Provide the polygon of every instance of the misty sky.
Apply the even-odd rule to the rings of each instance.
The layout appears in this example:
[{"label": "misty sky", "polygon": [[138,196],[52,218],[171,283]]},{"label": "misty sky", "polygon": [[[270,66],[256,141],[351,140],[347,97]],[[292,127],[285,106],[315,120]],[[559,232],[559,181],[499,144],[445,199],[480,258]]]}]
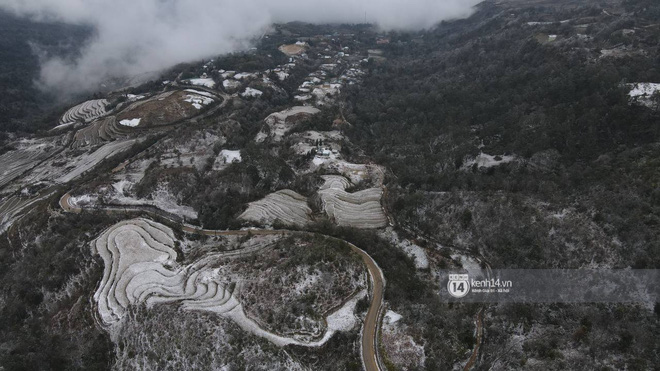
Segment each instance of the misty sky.
[{"label": "misty sky", "polygon": [[363,23],[366,10],[369,23],[376,23],[384,29],[424,29],[432,26],[441,20],[466,17],[480,0],[221,0],[0,0],[0,8],[31,19],[90,25],[98,32],[83,49],[83,57],[73,62],[54,59],[43,62],[41,83],[48,87],[62,91],[78,91],[93,88],[109,76],[132,75],[160,70],[182,62],[197,60],[244,48],[250,38],[260,34],[272,23],[279,22],[302,21],[316,23]]}]

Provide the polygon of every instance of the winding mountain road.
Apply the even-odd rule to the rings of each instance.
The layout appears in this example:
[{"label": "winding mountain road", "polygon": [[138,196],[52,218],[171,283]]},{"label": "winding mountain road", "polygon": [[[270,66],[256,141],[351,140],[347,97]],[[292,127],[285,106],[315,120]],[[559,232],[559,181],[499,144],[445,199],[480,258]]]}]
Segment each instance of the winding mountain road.
[{"label": "winding mountain road", "polygon": [[[321,236],[346,243],[361,257],[370,275],[371,291],[371,302],[363,326],[361,344],[361,357],[365,371],[382,371],[379,362],[377,343],[380,321],[380,315],[384,307],[384,291],[386,282],[383,272],[370,255],[350,242],[333,237],[313,232],[284,230],[251,229],[243,230],[208,230],[189,225],[182,225],[175,221],[171,220],[174,224],[181,225],[181,230],[186,233],[211,236],[262,235],[312,234]],[[83,209],[70,204],[70,193],[66,192],[60,199],[59,204],[64,212],[81,213]],[[113,208],[108,208],[107,211],[123,211]],[[150,214],[154,211],[144,210]]]}]

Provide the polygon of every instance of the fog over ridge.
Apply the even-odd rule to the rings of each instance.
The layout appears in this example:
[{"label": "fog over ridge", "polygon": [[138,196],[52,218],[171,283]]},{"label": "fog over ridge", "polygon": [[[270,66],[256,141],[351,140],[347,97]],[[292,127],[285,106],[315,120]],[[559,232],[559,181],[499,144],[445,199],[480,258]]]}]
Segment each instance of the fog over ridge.
[{"label": "fog over ridge", "polygon": [[91,25],[97,32],[82,49],[82,57],[74,61],[52,59],[42,62],[41,83],[48,89],[65,92],[92,89],[108,77],[139,74],[164,69],[178,63],[196,60],[238,50],[247,46],[250,39],[261,34],[271,23],[297,21],[316,23],[363,23],[366,11],[368,20],[386,30],[421,29],[430,27],[442,20],[470,16],[473,6],[482,0],[307,0],[247,0],[243,1],[219,0],[0,0],[0,8],[18,15],[39,20]]}]

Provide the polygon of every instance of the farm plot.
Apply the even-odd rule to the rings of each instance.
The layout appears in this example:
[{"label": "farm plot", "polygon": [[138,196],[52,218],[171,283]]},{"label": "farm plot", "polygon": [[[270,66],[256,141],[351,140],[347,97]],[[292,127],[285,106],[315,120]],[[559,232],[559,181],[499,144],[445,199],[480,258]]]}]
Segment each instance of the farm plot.
[{"label": "farm plot", "polygon": [[3,187],[26,172],[35,167],[58,151],[59,147],[52,145],[52,138],[42,140],[22,140],[12,144],[17,149],[6,153],[0,156],[0,187]]},{"label": "farm plot", "polygon": [[39,201],[43,200],[53,194],[55,192],[48,192],[44,195],[29,196],[29,197],[14,195],[8,197],[0,201],[0,233],[4,233],[20,216],[24,214],[24,211],[35,205]]},{"label": "farm plot", "polygon": [[371,188],[353,193],[349,193],[345,191],[348,182],[341,181],[335,176],[324,176],[325,181],[318,193],[321,199],[323,211],[338,225],[366,229],[381,228],[387,226],[387,218],[380,203],[382,192],[382,188]]},{"label": "farm plot", "polygon": [[95,151],[91,153],[86,153],[72,161],[67,166],[63,175],[59,177],[56,181],[60,183],[66,183],[80,176],[85,172],[90,170],[105,159],[113,156],[128,149],[134,144],[138,142],[137,138],[132,140],[117,141],[106,144]]},{"label": "farm plot", "polygon": [[262,142],[268,138],[270,138],[276,142],[281,141],[285,134],[291,130],[299,122],[307,118],[320,112],[317,108],[308,106],[296,106],[286,110],[274,113],[270,115],[264,120],[266,127],[259,132],[255,138],[255,142]]},{"label": "farm plot", "polygon": [[208,272],[200,271],[188,272],[177,265],[176,260],[177,254],[173,248],[175,238],[172,230],[162,225],[143,219],[138,219],[119,223],[106,231],[93,243],[94,249],[102,258],[105,265],[103,278],[94,296],[98,306],[99,318],[104,326],[109,327],[119,322],[130,305],[141,303],[152,305],[158,303],[181,302],[182,308],[187,310],[204,309],[220,313],[226,313],[240,305],[231,294],[232,288],[209,279]]},{"label": "farm plot", "polygon": [[185,119],[191,118],[199,114],[201,109],[213,105],[218,102],[220,98],[211,93],[190,89],[185,90],[166,92],[146,100],[136,102],[132,104],[116,116],[118,121],[128,127],[135,127],[144,128],[160,126],[172,124]]},{"label": "farm plot", "polygon": [[[177,241],[172,230],[165,226],[146,219],[135,219],[120,222],[103,232],[92,244],[93,251],[102,257],[104,264],[103,277],[94,295],[100,323],[116,338],[129,308],[144,303],[149,309],[158,304],[176,305],[185,312],[198,311],[215,313],[231,319],[243,329],[281,346],[289,344],[319,346],[329,339],[335,331],[349,330],[355,326],[354,307],[359,295],[325,317],[325,313],[319,315],[321,322],[325,318],[328,325],[320,340],[309,340],[310,336],[296,334],[289,337],[282,336],[263,328],[246,314],[238,298],[245,281],[253,278],[255,271],[242,272],[242,268],[249,268],[242,259],[242,255],[234,253],[208,253],[188,264],[179,264],[174,247]],[[358,257],[346,255],[345,262],[326,267],[323,263],[316,267],[323,273],[331,274],[340,269],[345,272],[335,281],[331,282],[328,296],[317,304],[316,311],[323,310],[329,312],[344,300],[339,294],[358,288],[363,296],[366,279]],[[281,258],[288,253],[287,248],[306,252],[297,240],[283,243],[272,248]],[[327,249],[319,248],[308,254],[309,262],[318,262],[328,255]],[[306,273],[290,278],[307,289],[319,289],[324,286],[304,283]],[[289,298],[296,300],[298,292],[289,285],[277,285],[283,290],[292,290]],[[243,274],[243,279],[231,282],[224,272]],[[289,262],[294,270],[300,259],[296,254],[289,254]],[[248,299],[259,298],[261,293],[257,292],[252,295],[242,296]],[[271,284],[272,279],[264,279],[263,285]],[[303,267],[302,272],[307,272],[310,267]],[[265,263],[268,259],[256,259]],[[312,298],[312,305],[318,303]],[[255,259],[247,259],[252,263]],[[339,248],[351,249],[345,246]],[[328,285],[327,279],[323,284]]]},{"label": "farm plot", "polygon": [[303,226],[311,221],[311,210],[307,204],[307,198],[291,190],[285,189],[273,193],[260,200],[250,203],[247,209],[239,217],[239,219],[246,220],[267,225],[271,225],[276,221],[289,225]]},{"label": "farm plot", "polygon": [[302,54],[306,50],[307,44],[303,42],[298,42],[294,44],[282,45],[278,48],[281,52],[288,56],[296,56]]},{"label": "farm plot", "polygon": [[74,140],[72,144],[72,148],[79,148],[85,146],[91,146],[100,144],[104,142],[113,140],[124,137],[130,133],[130,130],[127,130],[126,126],[119,125],[115,116],[111,116],[94,122],[88,126],[77,131],[74,136]]},{"label": "farm plot", "polygon": [[384,172],[383,167],[375,164],[356,164],[347,162],[343,160],[337,159],[332,156],[328,158],[322,158],[317,156],[313,160],[311,170],[316,170],[320,168],[324,168],[327,171],[339,173],[349,179],[352,183],[357,185],[367,182],[376,187],[380,187],[383,185],[384,177]]},{"label": "farm plot", "polygon": [[73,107],[66,112],[60,119],[60,124],[62,125],[79,122],[89,122],[106,114],[106,108],[109,103],[106,99],[99,99],[97,100],[90,100]]}]

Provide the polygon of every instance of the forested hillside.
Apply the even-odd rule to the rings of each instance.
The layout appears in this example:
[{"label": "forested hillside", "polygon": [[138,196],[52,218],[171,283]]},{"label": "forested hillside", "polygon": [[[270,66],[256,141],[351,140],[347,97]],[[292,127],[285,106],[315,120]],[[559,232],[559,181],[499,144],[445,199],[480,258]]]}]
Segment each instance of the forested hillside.
[{"label": "forested hillside", "polygon": [[74,57],[85,39],[91,34],[88,28],[57,23],[48,23],[34,22],[24,19],[20,19],[0,11],[0,131],[34,131],[41,121],[37,118],[57,103],[57,97],[40,90],[36,83],[39,78],[40,70],[40,58],[56,56]]},{"label": "forested hillside", "polygon": [[[508,206],[525,215],[505,222],[504,229],[480,230],[476,222],[457,223],[456,236],[467,233],[481,242],[465,244],[482,251],[503,266],[531,264],[538,267],[545,266],[556,252],[542,230],[522,226],[542,201],[556,202],[555,207],[571,208],[622,241],[619,265],[658,266],[657,225],[660,221],[657,163],[660,155],[657,143],[660,133],[658,109],[631,102],[629,83],[660,81],[659,30],[649,15],[659,6],[630,1],[619,16],[607,16],[601,8],[591,5],[565,11],[549,7],[523,7],[506,11],[488,4],[469,20],[445,24],[424,35],[400,35],[384,48],[387,60],[374,66],[364,85],[354,89],[348,100],[352,105],[350,136],[392,171],[392,213],[431,234],[437,233],[437,224],[446,224],[448,204],[469,211],[478,198],[486,198],[492,208],[500,203],[521,202],[521,207]],[[439,192],[452,192],[452,196],[467,199],[442,202],[446,210],[428,210],[424,216],[416,214]],[[477,165],[481,153],[496,158],[492,164]],[[626,52],[611,58],[601,51],[616,48]],[[448,243],[457,243],[444,233],[442,239]],[[527,257],[526,249],[539,249]],[[569,261],[578,266],[589,261]],[[476,221],[487,216],[472,215]],[[533,24],[539,20],[549,21],[545,24]]]}]

